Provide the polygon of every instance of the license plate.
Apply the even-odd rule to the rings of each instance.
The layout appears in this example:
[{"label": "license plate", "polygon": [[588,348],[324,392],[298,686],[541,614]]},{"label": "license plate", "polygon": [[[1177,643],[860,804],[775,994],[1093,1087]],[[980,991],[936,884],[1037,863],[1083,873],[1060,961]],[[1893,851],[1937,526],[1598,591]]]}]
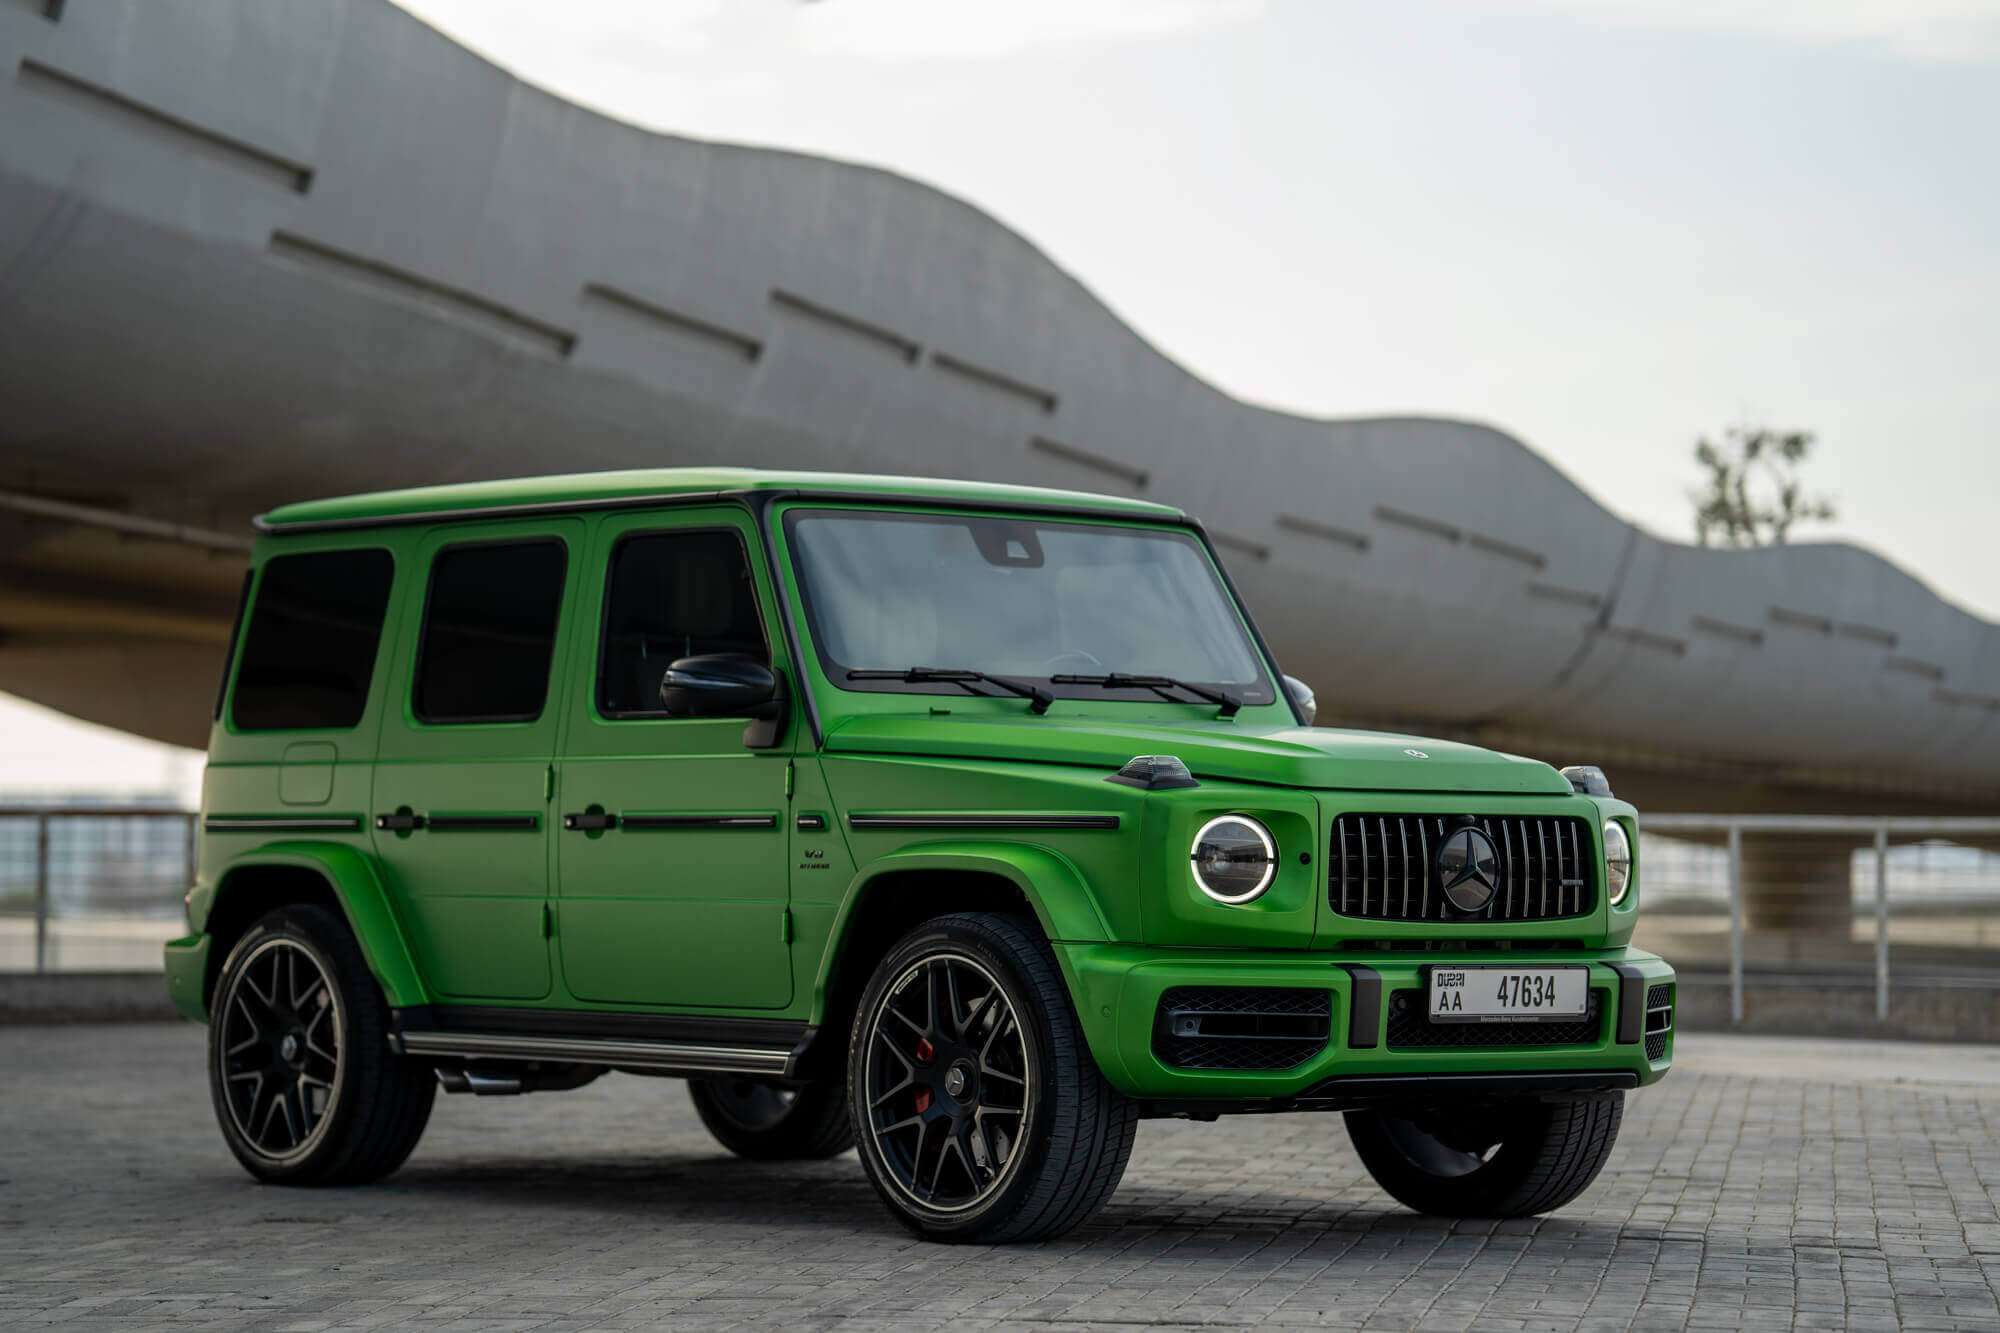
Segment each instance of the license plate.
[{"label": "license plate", "polygon": [[1437,967],[1430,969],[1429,1014],[1434,1022],[1481,1022],[1571,1019],[1585,1015],[1588,995],[1588,968],[1569,966],[1526,968],[1490,966]]}]

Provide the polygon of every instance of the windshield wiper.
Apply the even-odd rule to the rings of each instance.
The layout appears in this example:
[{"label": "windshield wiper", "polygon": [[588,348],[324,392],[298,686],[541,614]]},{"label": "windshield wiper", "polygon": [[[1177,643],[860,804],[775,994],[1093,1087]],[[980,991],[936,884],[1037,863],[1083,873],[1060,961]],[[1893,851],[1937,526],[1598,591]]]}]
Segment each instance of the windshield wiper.
[{"label": "windshield wiper", "polygon": [[1120,673],[1109,673],[1101,675],[1060,674],[1049,677],[1052,684],[1096,685],[1107,689],[1128,688],[1146,688],[1171,701],[1176,701],[1167,690],[1178,689],[1218,705],[1220,717],[1226,719],[1234,716],[1243,706],[1238,696],[1162,675],[1143,675]]},{"label": "windshield wiper", "polygon": [[974,682],[988,683],[1031,700],[1030,711],[1037,715],[1046,714],[1056,695],[1045,689],[972,669],[917,666],[901,669],[850,669],[845,673],[848,680],[897,680],[909,683],[943,682],[959,684],[966,687],[969,693],[979,696],[980,692],[971,688]]}]

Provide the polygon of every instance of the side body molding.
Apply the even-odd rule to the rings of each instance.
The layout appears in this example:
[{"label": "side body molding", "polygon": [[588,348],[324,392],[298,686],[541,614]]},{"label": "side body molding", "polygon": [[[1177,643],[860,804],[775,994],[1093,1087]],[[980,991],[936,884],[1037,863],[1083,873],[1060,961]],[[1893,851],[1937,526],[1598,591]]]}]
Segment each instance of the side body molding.
[{"label": "side body molding", "polygon": [[[256,889],[241,884],[247,872],[271,866],[311,871],[323,879],[338,900],[366,960],[392,1007],[402,1008],[430,1002],[371,856],[342,843],[302,841],[275,842],[245,851],[230,860],[221,873],[207,915],[236,893],[255,894]],[[206,917],[197,925],[206,928]]]},{"label": "side body molding", "polygon": [[1080,870],[1067,858],[1047,848],[1018,842],[968,840],[923,842],[906,846],[861,867],[847,889],[820,962],[814,991],[814,1022],[823,1017],[829,988],[838,963],[848,947],[848,937],[856,913],[867,900],[871,885],[887,876],[915,872],[989,874],[1009,880],[1022,892],[1049,941],[1110,941],[1113,933]]}]

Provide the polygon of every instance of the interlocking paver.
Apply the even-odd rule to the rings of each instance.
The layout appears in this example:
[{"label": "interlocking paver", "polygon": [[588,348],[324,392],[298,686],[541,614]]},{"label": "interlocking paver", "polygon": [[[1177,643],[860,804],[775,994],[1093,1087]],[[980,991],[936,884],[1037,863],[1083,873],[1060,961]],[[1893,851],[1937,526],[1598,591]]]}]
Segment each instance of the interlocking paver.
[{"label": "interlocking paver", "polygon": [[1591,1192],[1551,1218],[1450,1223],[1404,1213],[1372,1186],[1333,1116],[1246,1117],[1210,1125],[1146,1122],[1124,1186],[1097,1221],[1058,1243],[1000,1249],[933,1247],[912,1240],[880,1209],[852,1157],[787,1167],[738,1162],[711,1143],[676,1083],[619,1076],[574,1093],[487,1100],[441,1096],[428,1136],[404,1171],[371,1189],[302,1191],[256,1186],[238,1171],[212,1126],[201,1069],[201,1031],[184,1025],[0,1031],[0,1326],[61,1329],[216,1328],[493,1330],[688,1327],[990,1328],[1751,1329],[2000,1328],[2000,1085],[1901,1085],[1688,1069],[1630,1100],[1619,1149]]}]

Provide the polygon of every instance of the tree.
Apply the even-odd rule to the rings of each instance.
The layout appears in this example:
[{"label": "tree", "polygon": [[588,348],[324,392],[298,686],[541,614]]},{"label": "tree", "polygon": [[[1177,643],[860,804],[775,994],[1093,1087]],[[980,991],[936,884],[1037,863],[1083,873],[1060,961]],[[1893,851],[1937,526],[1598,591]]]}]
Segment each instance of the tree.
[{"label": "tree", "polygon": [[1743,547],[1784,544],[1795,523],[1832,520],[1837,511],[1830,497],[1803,495],[1798,474],[1816,442],[1814,434],[1804,431],[1780,431],[1761,427],[1737,426],[1726,429],[1721,446],[1704,437],[1697,442],[1694,456],[1709,473],[1704,487],[1689,493],[1696,506],[1695,523],[1698,542],[1707,547],[1713,534],[1722,546]]}]

